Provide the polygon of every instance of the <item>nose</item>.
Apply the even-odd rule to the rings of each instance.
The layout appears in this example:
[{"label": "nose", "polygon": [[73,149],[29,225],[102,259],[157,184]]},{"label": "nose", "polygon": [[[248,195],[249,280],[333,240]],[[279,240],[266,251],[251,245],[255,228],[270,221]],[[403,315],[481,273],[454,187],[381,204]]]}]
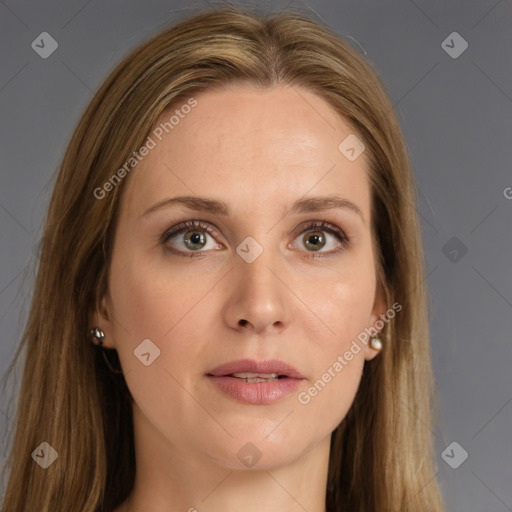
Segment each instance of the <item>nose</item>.
[{"label": "nose", "polygon": [[262,254],[249,264],[236,254],[234,260],[234,267],[230,275],[230,293],[224,309],[225,320],[231,328],[241,331],[251,331],[255,334],[268,334],[277,333],[285,329],[289,322],[291,293],[286,286],[277,262],[277,258],[270,254],[270,250],[264,250]]}]

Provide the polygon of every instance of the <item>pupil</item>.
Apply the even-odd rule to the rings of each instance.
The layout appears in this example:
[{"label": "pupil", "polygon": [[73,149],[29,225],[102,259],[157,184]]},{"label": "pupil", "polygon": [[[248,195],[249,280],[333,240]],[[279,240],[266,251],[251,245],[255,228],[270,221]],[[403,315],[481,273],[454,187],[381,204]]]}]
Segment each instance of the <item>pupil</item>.
[{"label": "pupil", "polygon": [[[196,232],[191,232],[192,234],[185,238],[185,241],[188,246],[193,245],[204,244],[204,239],[203,235],[199,232],[195,231]],[[194,248],[196,247],[191,247]]]},{"label": "pupil", "polygon": [[320,232],[319,234],[309,233],[307,236],[306,241],[306,245],[315,250],[322,248],[325,244],[324,238],[322,234]]}]

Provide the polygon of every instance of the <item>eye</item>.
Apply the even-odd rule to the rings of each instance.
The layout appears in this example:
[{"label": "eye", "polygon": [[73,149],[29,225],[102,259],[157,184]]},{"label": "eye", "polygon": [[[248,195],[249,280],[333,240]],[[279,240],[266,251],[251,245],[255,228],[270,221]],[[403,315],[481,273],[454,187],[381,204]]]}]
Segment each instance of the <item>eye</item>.
[{"label": "eye", "polygon": [[[348,237],[344,234],[342,230],[336,226],[325,221],[316,221],[306,225],[303,229],[300,235],[296,238],[294,242],[298,242],[310,252],[307,257],[314,257],[325,256],[339,251],[348,246],[350,242]],[[316,252],[322,254],[314,254]],[[327,247],[327,250],[322,250]]]},{"label": "eye", "polygon": [[[178,224],[167,230],[161,237],[161,244],[169,246],[169,250],[179,255],[192,257],[203,255],[203,251],[223,249],[224,245],[214,240],[222,238],[216,229],[207,222],[196,220],[190,220]],[[350,240],[341,229],[336,226],[325,221],[316,221],[302,226],[301,234],[295,238],[294,243],[298,241],[306,248],[307,258],[322,257],[338,252],[350,244]],[[207,239],[211,237],[211,242]],[[323,250],[326,246],[328,250]]]},{"label": "eye", "polygon": [[[220,238],[218,233],[209,223],[194,220],[180,223],[166,231],[162,236],[161,240],[162,244],[168,244],[170,241],[174,247],[178,246],[174,252],[182,254],[185,252],[191,252],[223,248],[223,245],[215,242],[213,237]],[[212,237],[212,240],[209,244],[208,237]],[[188,256],[194,256],[193,253]]]}]

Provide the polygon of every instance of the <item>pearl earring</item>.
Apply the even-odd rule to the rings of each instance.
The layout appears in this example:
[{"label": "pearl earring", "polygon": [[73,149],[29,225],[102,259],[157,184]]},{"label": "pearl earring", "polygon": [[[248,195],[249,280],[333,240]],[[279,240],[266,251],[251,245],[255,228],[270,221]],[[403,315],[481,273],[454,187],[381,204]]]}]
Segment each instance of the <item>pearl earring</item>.
[{"label": "pearl earring", "polygon": [[370,346],[375,350],[379,351],[381,350],[383,345],[382,343],[382,339],[379,333],[378,333],[371,335],[370,342]]}]

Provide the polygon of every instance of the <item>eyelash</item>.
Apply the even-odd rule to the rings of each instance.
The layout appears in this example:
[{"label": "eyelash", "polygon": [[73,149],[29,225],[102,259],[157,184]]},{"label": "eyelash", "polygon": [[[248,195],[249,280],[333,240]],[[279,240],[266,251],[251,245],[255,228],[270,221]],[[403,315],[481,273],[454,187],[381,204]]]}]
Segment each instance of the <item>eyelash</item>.
[{"label": "eyelash", "polygon": [[[335,254],[346,248],[350,245],[351,241],[340,228],[334,225],[325,221],[313,221],[305,225],[299,235],[306,233],[308,230],[315,231],[311,228],[323,228],[316,230],[324,231],[329,233],[337,238],[341,248],[338,245],[337,249],[322,253],[315,254],[314,252],[306,251],[308,255],[303,257],[306,259],[321,258]],[[192,230],[202,230],[206,232],[214,238],[220,238],[219,233],[209,223],[198,220],[189,220],[178,224],[166,230],[160,238],[160,242],[164,245],[173,236]],[[185,257],[195,257],[204,255],[204,251],[181,251],[169,248],[172,253]]]}]

